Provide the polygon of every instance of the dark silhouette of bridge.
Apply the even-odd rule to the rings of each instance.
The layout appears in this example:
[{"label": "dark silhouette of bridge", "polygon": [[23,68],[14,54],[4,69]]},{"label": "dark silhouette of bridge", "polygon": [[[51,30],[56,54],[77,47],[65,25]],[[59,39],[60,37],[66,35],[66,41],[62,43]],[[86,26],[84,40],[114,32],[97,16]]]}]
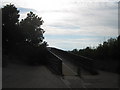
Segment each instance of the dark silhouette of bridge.
[{"label": "dark silhouette of bridge", "polygon": [[48,59],[48,66],[54,71],[58,74],[61,75],[65,76],[66,75],[76,75],[81,76],[81,71],[85,70],[83,71],[90,73],[88,74],[96,75],[98,74],[97,70],[94,66],[94,62],[95,62],[94,60],[83,56],[79,56],[68,52],[66,51],[61,50],[56,48],[50,47],[46,48],[48,49],[48,54],[49,52]]}]

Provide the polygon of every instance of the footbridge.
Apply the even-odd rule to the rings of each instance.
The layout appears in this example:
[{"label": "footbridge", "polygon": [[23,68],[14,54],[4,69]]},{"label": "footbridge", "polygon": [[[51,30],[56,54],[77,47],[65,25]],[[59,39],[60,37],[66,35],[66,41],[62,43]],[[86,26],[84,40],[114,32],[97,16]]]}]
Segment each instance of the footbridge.
[{"label": "footbridge", "polygon": [[56,72],[54,73],[64,76],[70,76],[74,75],[75,76],[80,76],[81,78],[81,73],[84,72],[86,72],[93,75],[99,74],[98,73],[94,66],[94,60],[83,56],[79,56],[68,52],[66,51],[61,50],[56,48],[50,47],[49,47],[47,48],[48,52],[49,53],[47,59],[48,57],[48,65],[51,69],[52,70]]}]

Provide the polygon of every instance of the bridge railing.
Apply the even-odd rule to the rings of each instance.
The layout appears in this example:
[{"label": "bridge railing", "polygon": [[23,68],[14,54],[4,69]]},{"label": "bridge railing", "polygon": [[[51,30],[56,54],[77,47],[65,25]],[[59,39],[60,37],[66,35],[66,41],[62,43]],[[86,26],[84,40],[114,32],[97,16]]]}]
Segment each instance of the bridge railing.
[{"label": "bridge railing", "polygon": [[50,51],[48,50],[47,63],[47,65],[52,72],[58,75],[62,75],[62,62],[61,58],[60,58],[56,55]]},{"label": "bridge railing", "polygon": [[59,49],[53,48],[50,49],[54,52],[58,52],[56,53],[63,55],[64,57],[65,58],[71,62],[78,67],[80,67],[88,71],[92,74],[97,74],[98,73],[95,67],[94,68],[94,63],[95,61],[93,59],[82,56],[80,56],[64,51]]}]

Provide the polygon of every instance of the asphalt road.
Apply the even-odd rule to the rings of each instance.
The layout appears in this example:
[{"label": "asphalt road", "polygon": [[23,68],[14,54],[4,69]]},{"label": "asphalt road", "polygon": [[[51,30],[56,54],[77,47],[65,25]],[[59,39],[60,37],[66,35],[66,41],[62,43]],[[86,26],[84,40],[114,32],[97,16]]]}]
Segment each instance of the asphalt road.
[{"label": "asphalt road", "polygon": [[67,88],[67,87],[61,79],[61,77],[59,76],[57,76],[52,73],[44,66],[30,66],[26,65],[14,64],[8,64],[8,67],[7,68],[3,68],[2,75],[3,75],[2,80],[3,78],[2,83],[2,87],[5,88]]},{"label": "asphalt road", "polygon": [[118,78],[119,80],[119,75],[114,73],[107,72],[101,71],[99,71],[99,75],[91,75],[84,71],[81,71],[81,77],[79,76],[75,76],[77,75],[75,66],[73,65],[65,59],[65,58],[58,55],[59,57],[63,59],[62,67],[64,76],[63,77],[53,74],[47,67],[43,66],[29,66],[24,64],[12,63],[8,63],[8,65],[7,67],[2,69],[2,87],[5,88],[119,88],[118,83],[119,83]]},{"label": "asphalt road", "polygon": [[63,63],[63,68],[62,66],[64,77],[65,82],[66,80],[67,86],[69,86],[71,88],[119,88],[119,76],[118,74],[104,71],[97,71],[100,73],[97,75],[92,75],[84,70],[81,69],[80,76],[80,77],[75,75],[77,75],[76,71],[77,73],[77,67],[70,62],[68,62],[70,61],[65,59],[66,55],[61,54],[59,51],[51,50],[52,52],[60,58],[62,59]]}]

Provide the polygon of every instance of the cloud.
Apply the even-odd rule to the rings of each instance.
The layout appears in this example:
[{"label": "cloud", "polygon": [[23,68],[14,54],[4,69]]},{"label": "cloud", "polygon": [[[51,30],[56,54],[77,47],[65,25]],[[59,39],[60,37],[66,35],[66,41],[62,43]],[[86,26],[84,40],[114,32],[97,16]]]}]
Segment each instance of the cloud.
[{"label": "cloud", "polygon": [[[87,46],[96,46],[100,43],[101,43],[107,39],[112,37],[116,37],[118,34],[118,7],[116,2],[97,2],[95,3],[86,3],[89,5],[87,6],[82,5],[84,6],[79,7],[81,3],[77,3],[77,5],[74,4],[73,7],[68,9],[64,9],[63,12],[59,11],[56,12],[59,13],[64,13],[64,17],[63,15],[59,20],[54,21],[56,22],[47,23],[47,26],[45,27],[46,33],[45,35],[46,39],[50,45],[56,46],[59,47],[66,49],[77,48],[84,48]],[[54,13],[53,11],[52,13]]]},{"label": "cloud", "polygon": [[[108,39],[108,38],[112,37],[116,37],[118,34],[118,0],[73,0],[53,0],[53,2],[52,2],[48,0],[39,0],[39,2],[37,2],[34,0],[21,0],[12,0],[19,8],[20,6],[21,13],[21,17],[19,18],[23,18],[25,17],[27,12],[32,11],[34,12],[43,19],[45,23],[43,24],[42,28],[46,31],[44,36],[45,36],[46,39],[45,39],[49,44],[50,46],[54,46],[59,47],[63,49],[70,49],[68,50],[75,48],[82,48],[88,46],[93,46],[97,45],[105,40],[104,38]],[[7,2],[8,2],[8,0],[4,0]]]},{"label": "cloud", "polygon": [[75,25],[63,24],[62,23],[60,24],[57,23],[53,25],[47,25],[50,27],[62,29],[67,29],[65,30],[72,29],[80,29],[80,26]]},{"label": "cloud", "polygon": [[[69,15],[72,15],[67,17],[69,18],[65,18],[64,21],[71,23],[73,23],[77,25],[80,25],[82,27],[86,27],[91,26],[89,27],[100,26],[109,26],[107,27],[111,26],[109,27],[115,26],[113,27],[117,26],[117,21],[118,17],[117,19],[118,13],[117,8],[116,9],[112,9],[110,8],[110,4],[108,9],[108,4],[106,7],[106,4],[102,3],[102,6],[100,3],[100,5],[97,3],[91,3],[90,2],[89,7],[84,7],[80,8],[82,7],[75,8],[71,10],[72,14]],[[113,7],[113,8],[116,7],[117,7],[117,5],[116,3],[115,6],[114,7],[112,5],[111,7]],[[95,8],[94,5],[98,4],[97,5],[98,5],[98,9],[96,5]],[[111,3],[107,3],[109,4]]]},{"label": "cloud", "polygon": [[118,33],[117,32],[118,30],[117,29],[113,29],[109,27],[99,26],[96,26],[92,27],[86,27],[79,29],[64,29],[52,27],[48,27],[44,28],[46,32],[45,34],[46,36],[49,35],[56,35],[54,36],[59,35],[65,35],[68,36],[66,35],[72,36],[70,35],[75,36],[77,35],[82,36],[100,36],[104,37],[105,35],[105,37],[109,36],[113,37],[117,35]]},{"label": "cloud", "polygon": [[[100,10],[100,8],[99,9],[95,9],[94,7],[89,8],[91,9],[87,8],[77,8],[77,9],[75,8],[70,11],[72,12],[67,12],[68,16],[67,14],[67,18],[65,15],[61,20],[58,20],[58,22],[52,23],[49,25],[48,25],[49,27],[50,25],[49,30],[51,26],[51,28],[56,29],[54,28],[59,29],[65,29],[67,33],[68,29],[74,29],[72,30],[81,29],[80,31],[81,31],[85,30],[85,33],[86,31],[85,29],[87,28],[87,31],[89,28],[90,32],[92,29],[95,33],[95,29],[98,32],[102,30],[103,30],[107,29],[109,33],[110,32],[114,30],[116,31],[113,32],[117,31],[118,22],[117,21],[118,17],[117,19],[118,14],[117,11],[117,7],[116,9],[112,9],[105,6],[104,5],[104,10],[102,6]],[[92,4],[88,6],[94,5]],[[117,5],[116,3],[115,8]],[[101,6],[97,6],[99,7]],[[110,30],[108,30],[109,28]],[[111,30],[112,28],[113,30]],[[115,35],[114,33],[113,35]]]},{"label": "cloud", "polygon": [[65,50],[71,50],[77,48],[77,49],[86,48],[87,46],[90,47],[94,47],[98,46],[98,43],[101,43],[102,40],[99,38],[88,38],[74,39],[69,39],[71,38],[67,39],[62,39],[58,38],[60,39],[48,39],[48,44],[50,44],[50,46],[64,49]]}]

